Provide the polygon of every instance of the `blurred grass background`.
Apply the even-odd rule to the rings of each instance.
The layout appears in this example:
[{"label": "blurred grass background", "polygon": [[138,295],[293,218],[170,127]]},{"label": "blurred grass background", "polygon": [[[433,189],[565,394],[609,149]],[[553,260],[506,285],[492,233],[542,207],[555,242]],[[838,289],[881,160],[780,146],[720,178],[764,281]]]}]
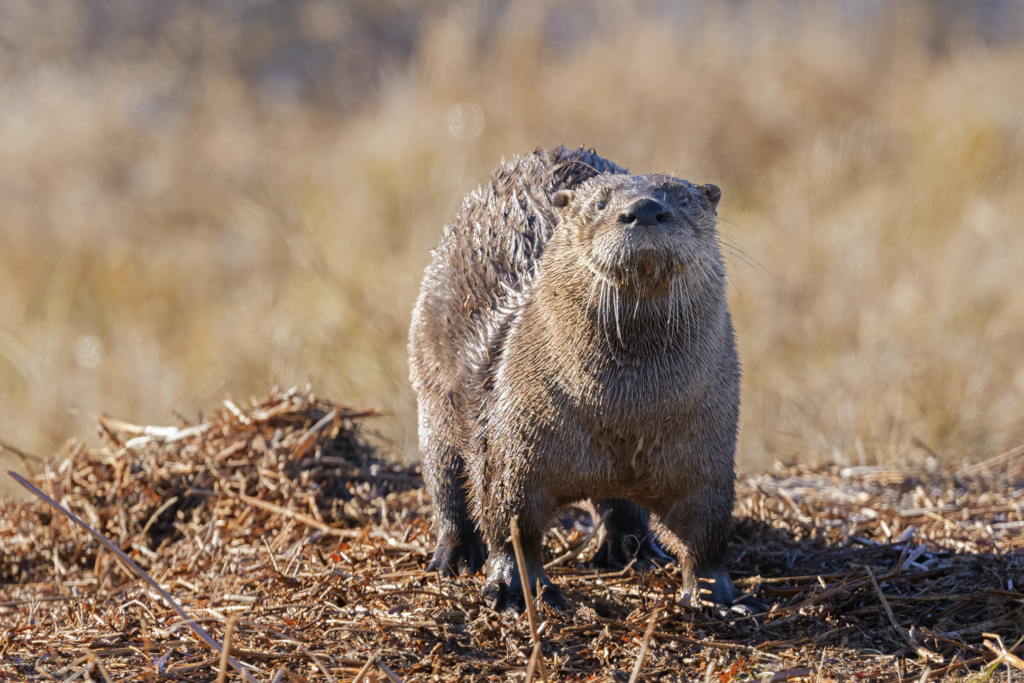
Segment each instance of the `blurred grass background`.
[{"label": "blurred grass background", "polygon": [[[1021,2],[615,2],[508,2],[314,1],[5,0],[0,6],[0,441],[48,457],[69,437],[89,434],[100,411],[142,424],[168,424],[217,406],[227,392],[239,399],[311,380],[318,394],[350,404],[381,406],[393,412],[379,427],[399,458],[415,455],[415,404],[407,381],[406,336],[410,312],[430,250],[465,195],[504,157],[544,147],[586,145],[636,172],[666,172],[723,187],[722,230],[748,256],[731,262],[731,298],[745,372],[739,462],[747,470],[790,459],[897,464],[929,452],[945,460],[979,459],[1024,442],[1024,27]],[[24,466],[4,452],[5,465]]]}]

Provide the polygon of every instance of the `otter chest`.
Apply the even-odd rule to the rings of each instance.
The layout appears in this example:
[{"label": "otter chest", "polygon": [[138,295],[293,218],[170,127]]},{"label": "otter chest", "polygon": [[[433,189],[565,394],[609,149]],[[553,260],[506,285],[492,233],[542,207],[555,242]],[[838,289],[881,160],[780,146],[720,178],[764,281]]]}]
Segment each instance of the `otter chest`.
[{"label": "otter chest", "polygon": [[597,469],[603,476],[620,481],[628,481],[634,478],[650,482],[651,477],[668,474],[667,442],[672,440],[662,425],[649,424],[642,429],[631,429],[615,428],[604,425],[592,429],[588,449]]}]

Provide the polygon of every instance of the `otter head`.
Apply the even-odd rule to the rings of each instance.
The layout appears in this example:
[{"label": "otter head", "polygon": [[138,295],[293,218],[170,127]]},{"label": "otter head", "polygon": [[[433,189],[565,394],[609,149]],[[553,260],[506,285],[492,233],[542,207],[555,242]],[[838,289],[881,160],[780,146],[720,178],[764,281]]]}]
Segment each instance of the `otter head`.
[{"label": "otter head", "polygon": [[629,294],[643,298],[659,298],[672,295],[677,288],[688,290],[706,283],[709,278],[724,279],[715,226],[721,190],[713,185],[697,185],[666,175],[633,176],[622,174],[601,174],[573,189],[557,191],[551,199],[570,249],[597,278],[618,290],[616,294]]}]

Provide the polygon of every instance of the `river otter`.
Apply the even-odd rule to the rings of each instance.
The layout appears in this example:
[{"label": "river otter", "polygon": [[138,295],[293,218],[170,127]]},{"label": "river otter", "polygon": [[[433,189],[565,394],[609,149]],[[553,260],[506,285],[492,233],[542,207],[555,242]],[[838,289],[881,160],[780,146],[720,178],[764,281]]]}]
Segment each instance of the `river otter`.
[{"label": "river otter", "polygon": [[418,396],[419,448],[440,538],[430,568],[452,573],[477,571],[487,563],[486,601],[495,609],[522,607],[523,591],[510,538],[510,526],[517,518],[530,582],[544,586],[544,600],[561,607],[565,598],[543,572],[541,539],[558,507],[591,497],[607,515],[607,536],[593,563],[620,568],[635,558],[641,567],[671,559],[649,531],[648,510],[682,541],[677,549],[692,597],[700,578],[716,603],[756,602],[735,589],[723,565],[734,497],[734,454],[738,420],[740,371],[725,289],[726,276],[715,226],[720,189],[663,175],[636,175],[586,149],[532,152],[500,166],[485,185],[465,198],[455,222],[447,227],[423,279],[410,330],[410,377]]}]

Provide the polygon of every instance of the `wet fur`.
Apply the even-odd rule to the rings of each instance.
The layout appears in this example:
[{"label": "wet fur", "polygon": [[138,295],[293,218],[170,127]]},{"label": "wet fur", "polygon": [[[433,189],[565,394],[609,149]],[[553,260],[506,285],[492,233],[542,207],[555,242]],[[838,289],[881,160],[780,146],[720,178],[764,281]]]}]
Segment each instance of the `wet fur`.
[{"label": "wet fur", "polygon": [[[466,198],[454,224],[447,226],[424,277],[410,332],[411,379],[418,396],[420,452],[440,538],[433,565],[444,572],[476,571],[487,557],[488,601],[498,607],[521,605],[522,589],[508,537],[513,519],[518,519],[531,583],[541,581],[552,604],[563,602],[541,565],[541,538],[559,506],[592,497],[615,518],[600,556],[610,564],[619,565],[630,547],[651,564],[665,557],[649,533],[647,511],[655,512],[682,543],[676,550],[692,578],[709,579],[712,600],[729,603],[739,596],[722,567],[734,496],[734,454],[739,405],[739,366],[725,292],[726,277],[715,227],[718,190],[662,175],[634,176],[590,150],[540,150],[499,167],[488,183]],[[629,203],[648,196],[671,207],[667,225],[629,231],[619,218]]]}]

